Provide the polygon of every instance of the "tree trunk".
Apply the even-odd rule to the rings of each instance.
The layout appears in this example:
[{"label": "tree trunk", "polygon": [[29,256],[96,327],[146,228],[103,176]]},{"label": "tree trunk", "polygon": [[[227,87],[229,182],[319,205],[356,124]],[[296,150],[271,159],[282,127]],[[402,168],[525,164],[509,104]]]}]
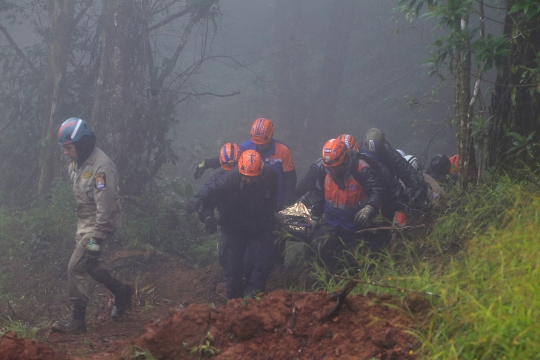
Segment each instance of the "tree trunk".
[{"label": "tree trunk", "polygon": [[[469,183],[475,180],[477,175],[477,171],[471,125],[472,120],[472,115],[469,108],[471,97],[470,80],[471,82],[471,53],[469,37],[462,37],[465,39],[461,46],[461,50],[457,56],[455,93],[456,99],[456,115],[457,131],[460,175],[459,182],[462,189],[466,189]],[[468,24],[468,16],[461,19],[461,31],[465,31]]]},{"label": "tree trunk", "polygon": [[[134,182],[145,181],[145,179],[129,176],[127,169],[135,165],[129,163],[130,155],[136,153],[131,150],[134,146],[143,147],[142,143],[132,138],[131,134],[137,132],[140,125],[140,110],[142,102],[136,99],[142,97],[142,89],[132,88],[134,83],[144,84],[144,74],[146,69],[144,64],[145,56],[138,51],[142,42],[141,30],[142,18],[136,8],[134,2],[119,0],[107,0],[105,4],[100,19],[101,37],[99,55],[99,68],[94,93],[95,95],[91,115],[91,124],[98,137],[98,141],[115,163],[122,177],[122,190],[125,194],[126,181]],[[138,159],[138,166],[142,165],[142,160]],[[146,177],[150,176],[146,171]]]},{"label": "tree trunk", "polygon": [[333,6],[333,12],[326,42],[323,63],[318,76],[319,80],[316,94],[311,104],[307,126],[310,131],[303,136],[309,137],[312,141],[316,141],[322,145],[327,140],[331,137],[328,132],[329,125],[333,124],[336,119],[334,117],[344,70],[347,58],[349,45],[349,41],[353,28],[357,2],[356,0],[335,0]]},{"label": "tree trunk", "polygon": [[304,123],[306,119],[307,103],[306,105],[307,83],[304,67],[307,57],[305,42],[303,7],[305,4],[303,0],[275,0],[276,12],[274,34],[274,41],[276,54],[274,65],[276,100],[275,104],[276,110],[276,118],[272,120],[281,128],[288,128],[283,140],[290,146],[294,146],[297,142],[299,132],[304,131]]},{"label": "tree trunk", "polygon": [[508,61],[497,76],[496,80],[495,91],[491,99],[490,111],[492,118],[489,132],[487,166],[491,168],[499,168],[514,169],[518,167],[536,167],[538,158],[540,154],[540,148],[532,147],[530,151],[524,151],[519,155],[508,152],[513,146],[514,139],[509,136],[509,132],[515,132],[525,137],[536,130],[536,139],[538,139],[540,124],[540,97],[537,77],[531,75],[531,69],[538,69],[538,54],[540,50],[540,20],[538,16],[528,19],[520,13],[508,14],[515,1],[507,1],[507,14],[505,20],[504,34],[510,41],[510,49]]},{"label": "tree trunk", "polygon": [[52,0],[47,2],[47,11],[50,21],[49,60],[47,67],[43,92],[44,96],[42,103],[43,142],[44,146],[40,154],[38,192],[39,196],[45,196],[49,193],[55,173],[55,166],[59,151],[57,143],[57,130],[62,120],[57,116],[64,92],[65,77],[73,32],[74,0]]}]

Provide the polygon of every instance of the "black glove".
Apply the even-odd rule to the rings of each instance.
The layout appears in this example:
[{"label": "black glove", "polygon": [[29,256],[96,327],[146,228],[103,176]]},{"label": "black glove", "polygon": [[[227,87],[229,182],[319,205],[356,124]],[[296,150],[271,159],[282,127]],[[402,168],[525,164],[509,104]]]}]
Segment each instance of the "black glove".
[{"label": "black glove", "polygon": [[217,220],[213,215],[206,217],[205,221],[204,221],[207,234],[213,234],[217,232]]},{"label": "black glove", "polygon": [[420,210],[423,206],[426,200],[427,196],[428,190],[426,186],[420,186],[419,188],[411,191],[409,195],[410,197],[410,207],[416,210]]},{"label": "black glove", "polygon": [[307,229],[307,235],[312,235],[315,231],[319,225],[320,221],[320,218],[311,216],[311,220],[309,225],[311,226]]},{"label": "black glove", "polygon": [[204,173],[207,168],[206,160],[205,160],[200,164],[198,165],[195,171],[194,176],[195,179],[199,179]]},{"label": "black glove", "polygon": [[376,211],[374,207],[370,205],[366,205],[355,214],[354,220],[361,225],[365,225],[369,223],[371,220]]},{"label": "black glove", "polygon": [[190,214],[194,212],[195,211],[197,211],[200,206],[202,202],[202,200],[196,197],[191,197],[185,207],[187,213]]},{"label": "black glove", "polygon": [[101,238],[92,237],[86,247],[86,255],[89,262],[96,262],[100,259],[101,251],[101,245],[103,241]]}]

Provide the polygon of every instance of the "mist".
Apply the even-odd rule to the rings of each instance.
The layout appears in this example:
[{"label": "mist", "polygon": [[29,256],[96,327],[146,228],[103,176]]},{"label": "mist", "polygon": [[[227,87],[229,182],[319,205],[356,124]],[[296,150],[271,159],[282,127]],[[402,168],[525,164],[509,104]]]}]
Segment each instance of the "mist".
[{"label": "mist", "polygon": [[[343,71],[338,81],[339,91],[332,116],[319,122],[313,121],[313,109],[320,81],[329,30],[332,26],[332,2],[229,1],[221,5],[222,16],[219,30],[214,43],[214,53],[233,57],[249,68],[220,66],[216,65],[197,76],[198,85],[209,88],[216,93],[241,92],[238,96],[230,98],[204,97],[181,110],[181,123],[177,126],[178,146],[185,146],[190,143],[207,156],[216,155],[220,145],[229,141],[242,142],[248,139],[251,124],[258,117],[269,117],[276,125],[275,138],[286,143],[292,150],[300,175],[320,154],[320,149],[326,140],[344,133],[353,134],[359,141],[370,127],[379,127],[384,131],[391,145],[406,152],[426,159],[437,153],[452,155],[456,152],[455,131],[450,123],[453,112],[453,84],[428,75],[428,68],[421,66],[430,53],[426,47],[435,39],[430,22],[411,24],[398,12],[394,11],[394,2],[364,1],[354,5],[355,13],[345,55]],[[279,84],[285,84],[291,88],[282,88]]]}]

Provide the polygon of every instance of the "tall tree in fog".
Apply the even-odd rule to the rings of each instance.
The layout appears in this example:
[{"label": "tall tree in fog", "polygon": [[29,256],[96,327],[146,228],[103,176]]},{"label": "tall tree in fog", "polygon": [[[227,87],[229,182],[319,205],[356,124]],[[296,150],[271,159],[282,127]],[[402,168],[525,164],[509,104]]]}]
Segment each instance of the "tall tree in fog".
[{"label": "tall tree in fog", "polygon": [[55,162],[58,153],[57,138],[58,125],[61,120],[57,111],[60,107],[65,91],[65,79],[74,26],[75,4],[74,0],[51,0],[46,3],[46,9],[50,24],[49,28],[48,57],[45,73],[41,115],[43,127],[43,150],[40,154],[38,194],[43,196],[49,192],[55,173]]},{"label": "tall tree in fog", "polygon": [[336,109],[337,102],[339,98],[339,93],[348,53],[350,36],[353,30],[353,23],[355,19],[357,0],[334,0],[333,3],[329,26],[325,41],[324,54],[323,62],[318,75],[318,82],[315,95],[311,103],[308,119],[308,127],[318,136],[328,137],[324,125],[333,122]]},{"label": "tall tree in fog", "polygon": [[307,116],[307,91],[308,87],[305,70],[307,55],[304,23],[306,19],[304,6],[308,5],[305,0],[275,0],[275,17],[273,33],[275,53],[274,70],[276,97],[276,117],[287,123],[289,136],[286,140],[292,143],[297,139],[298,134],[305,130],[303,126]]},{"label": "tall tree in fog", "polygon": [[[303,0],[274,0],[275,13],[274,30],[274,46],[275,50],[274,71],[276,90],[276,112],[277,118],[287,122],[290,144],[303,143],[314,140],[313,135],[321,143],[328,135],[324,124],[333,123],[349,48],[349,40],[354,27],[356,0],[333,0],[328,7]],[[325,21],[314,34],[312,22]],[[313,37],[322,37],[323,41],[314,41]],[[295,149],[296,152],[302,153],[304,149]],[[308,17],[321,17],[316,20]],[[322,14],[329,8],[329,12]],[[322,62],[318,61],[320,55]]]},{"label": "tall tree in fog", "polygon": [[[475,175],[476,161],[474,150],[475,142],[481,150],[486,137],[485,124],[489,124],[488,148],[489,152],[488,165],[495,168],[504,165],[516,166],[516,159],[524,160],[527,165],[536,164],[535,158],[540,152],[540,147],[535,145],[536,133],[539,123],[540,107],[538,86],[540,69],[538,52],[540,48],[538,24],[540,10],[537,6],[538,2],[533,0],[505,1],[505,8],[497,8],[499,2],[460,0],[453,1],[433,0],[420,1],[402,0],[399,2],[410,10],[415,9],[418,14],[423,4],[428,3],[427,15],[438,19],[439,26],[447,29],[448,35],[437,38],[431,64],[437,69],[444,63],[453,74],[456,84],[456,121],[460,160],[460,183],[464,188]],[[484,72],[496,66],[498,73],[494,95],[492,99],[491,116],[488,117],[480,86]],[[505,29],[502,35],[485,34],[485,19],[493,20],[484,15],[485,6],[491,9],[506,9]],[[471,94],[471,73],[475,74],[474,86]],[[477,16],[477,22],[471,23],[471,16]],[[472,72],[472,60],[477,68]]]},{"label": "tall tree in fog", "polygon": [[[109,137],[107,147],[123,175],[123,194],[140,194],[146,185],[166,162],[177,159],[167,135],[175,121],[174,116],[176,105],[190,96],[198,94],[182,89],[189,76],[198,70],[208,55],[209,46],[208,37],[212,35],[212,21],[215,14],[216,0],[203,0],[188,2],[185,6],[175,8],[174,2],[156,2],[144,1],[138,6],[124,0],[111,0],[106,2],[101,17],[101,34],[98,59],[99,65],[95,88],[95,94],[91,115],[91,121],[101,135]],[[177,67],[194,27],[202,21],[206,21],[206,27],[195,62],[185,69],[179,71]],[[182,25],[175,30],[177,40],[171,42],[167,56],[161,58],[157,33],[182,18],[186,19]],[[160,18],[158,5],[168,4],[168,15]]]},{"label": "tall tree in fog", "polygon": [[[122,190],[124,194],[140,194],[166,162],[174,162],[176,158],[168,135],[176,121],[175,112],[178,104],[200,94],[189,82],[191,75],[200,72],[201,67],[211,56],[211,43],[217,26],[218,0],[195,0],[191,1],[157,0],[124,1],[120,0],[94,1],[39,0],[31,2],[0,1],[0,30],[8,45],[1,47],[0,101],[3,117],[0,121],[0,170],[6,175],[0,184],[0,191],[10,188],[14,197],[32,195],[35,189],[41,196],[49,192],[52,179],[60,173],[59,156],[55,133],[62,120],[72,116],[78,116],[89,121],[98,135],[99,146],[104,148],[116,162],[123,179]],[[10,27],[27,27],[34,26],[36,44],[23,48],[10,33]],[[17,158],[5,157],[8,152],[19,154]]]},{"label": "tall tree in fog", "polygon": [[504,30],[504,36],[509,46],[509,55],[503,63],[496,79],[495,92],[491,100],[492,124],[489,135],[488,165],[492,167],[501,167],[506,171],[523,167],[537,169],[540,155],[540,30],[540,9],[538,1],[526,0],[519,1],[506,1],[506,12]]}]

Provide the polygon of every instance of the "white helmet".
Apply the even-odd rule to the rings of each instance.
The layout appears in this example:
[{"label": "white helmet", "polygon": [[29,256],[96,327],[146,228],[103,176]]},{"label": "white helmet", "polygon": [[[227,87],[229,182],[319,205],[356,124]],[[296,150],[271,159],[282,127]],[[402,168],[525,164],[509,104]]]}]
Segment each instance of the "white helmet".
[{"label": "white helmet", "polygon": [[405,152],[399,149],[396,149],[397,152],[403,157],[405,157],[406,156]]},{"label": "white helmet", "polygon": [[407,155],[403,157],[406,160],[412,165],[415,170],[419,170],[420,166],[420,164],[417,158],[413,155]]}]

